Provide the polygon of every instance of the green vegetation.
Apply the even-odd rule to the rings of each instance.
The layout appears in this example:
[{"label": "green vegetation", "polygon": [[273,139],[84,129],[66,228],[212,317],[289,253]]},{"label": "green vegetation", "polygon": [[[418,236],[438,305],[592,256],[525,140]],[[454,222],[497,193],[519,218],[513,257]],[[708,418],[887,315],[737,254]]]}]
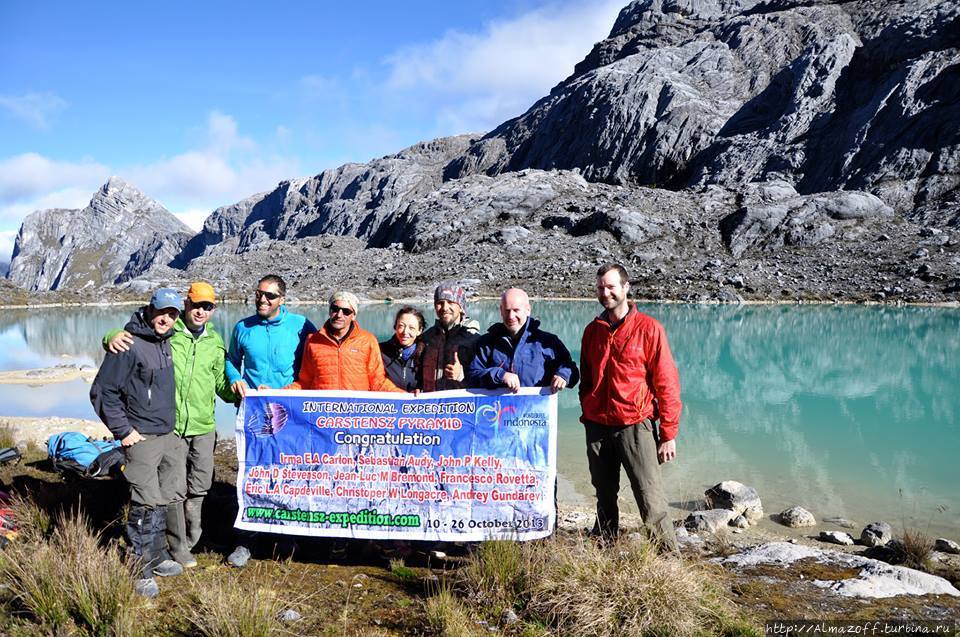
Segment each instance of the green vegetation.
[{"label": "green vegetation", "polygon": [[135,636],[141,634],[141,623],[135,620],[134,609],[139,600],[133,588],[134,578],[133,567],[123,560],[118,546],[101,546],[101,535],[91,530],[83,514],[59,515],[51,522],[42,511],[26,502],[17,504],[17,519],[20,526],[18,537],[0,553],[0,581],[5,587],[3,603],[10,615],[28,620],[50,634],[113,635]]}]

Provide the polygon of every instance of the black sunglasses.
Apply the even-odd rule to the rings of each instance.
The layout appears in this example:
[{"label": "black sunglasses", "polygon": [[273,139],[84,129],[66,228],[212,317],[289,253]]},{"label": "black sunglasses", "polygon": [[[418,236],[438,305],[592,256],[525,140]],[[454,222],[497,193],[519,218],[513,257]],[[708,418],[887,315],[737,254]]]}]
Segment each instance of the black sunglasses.
[{"label": "black sunglasses", "polygon": [[201,302],[199,303],[193,303],[193,307],[200,309],[206,312],[213,312],[216,308],[216,304],[209,302]]},{"label": "black sunglasses", "polygon": [[344,316],[350,316],[354,314],[354,310],[350,308],[347,308],[335,305],[331,305],[329,311],[330,315],[334,315],[341,312]]},{"label": "black sunglasses", "polygon": [[256,290],[255,295],[258,300],[264,297],[270,301],[274,301],[283,295],[267,291]]}]

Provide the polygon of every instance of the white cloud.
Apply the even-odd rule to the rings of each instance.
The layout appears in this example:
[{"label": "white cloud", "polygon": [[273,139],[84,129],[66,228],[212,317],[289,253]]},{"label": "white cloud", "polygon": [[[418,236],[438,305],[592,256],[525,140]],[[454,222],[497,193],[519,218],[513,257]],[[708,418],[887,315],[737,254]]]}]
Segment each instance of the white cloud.
[{"label": "white cloud", "polygon": [[7,230],[5,231],[0,231],[0,262],[9,262],[12,254],[13,248],[17,234],[17,231],[13,230]]},{"label": "white cloud", "polygon": [[212,210],[196,208],[173,212],[175,215],[195,232],[199,232],[202,228],[204,222]]},{"label": "white cloud", "polygon": [[34,128],[41,130],[48,130],[51,126],[53,121],[59,113],[67,107],[67,102],[58,96],[50,92],[36,93],[32,92],[21,95],[0,95],[0,108],[6,109],[14,116]]},{"label": "white cloud", "polygon": [[301,172],[299,159],[263,153],[253,139],[241,135],[234,117],[215,111],[206,120],[200,148],[188,150],[177,155],[138,165],[107,166],[90,159],[75,162],[54,160],[35,153],[29,153],[0,160],[0,232],[20,224],[25,216],[37,210],[57,207],[82,208],[110,175],[118,175],[170,210],[182,210],[185,223],[199,229],[204,218],[217,207],[236,202],[254,193],[272,189],[282,180],[299,176]]},{"label": "white cloud", "polygon": [[39,197],[64,188],[82,186],[91,192],[104,182],[111,173],[109,167],[89,159],[84,159],[78,162],[52,160],[36,153],[27,153],[0,160],[0,204]]},{"label": "white cloud", "polygon": [[488,23],[481,33],[448,32],[437,41],[401,48],[386,59],[390,70],[387,86],[392,91],[415,93],[427,92],[441,103],[439,125],[459,125],[466,128],[449,132],[470,132],[476,129],[486,130],[508,118],[518,115],[573,71],[575,64],[584,58],[595,42],[605,38],[623,4],[622,0],[605,0],[601,2],[552,4],[510,19]]}]

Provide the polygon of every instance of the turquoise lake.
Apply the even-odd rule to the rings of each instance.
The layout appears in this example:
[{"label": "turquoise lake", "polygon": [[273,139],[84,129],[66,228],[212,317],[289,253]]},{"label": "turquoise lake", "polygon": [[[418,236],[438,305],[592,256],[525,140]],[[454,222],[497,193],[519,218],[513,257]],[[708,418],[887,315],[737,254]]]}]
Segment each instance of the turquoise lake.
[{"label": "turquoise lake", "polygon": [[[949,308],[900,308],[845,306],[716,306],[661,304],[640,306],[664,324],[681,374],[683,407],[677,461],[664,468],[668,492],[678,518],[711,485],[727,478],[757,487],[768,515],[795,504],[811,510],[819,520],[839,515],[860,525],[878,518],[959,540],[960,530],[960,310]],[[0,310],[0,370],[25,369],[63,363],[96,364],[102,357],[98,342],[106,330],[123,325],[133,307]],[[96,418],[87,400],[88,384],[80,381],[42,386],[0,385],[1,416],[47,415]],[[576,390],[561,394],[558,455],[562,500],[587,506],[592,504]],[[581,330],[600,308],[593,302],[534,302],[534,314],[547,330],[558,333],[578,360]],[[389,335],[397,305],[374,305],[361,308],[359,323],[382,339]],[[251,306],[220,307],[213,321],[227,340],[234,322],[252,312]],[[473,303],[469,312],[485,327],[499,318],[496,301]],[[218,406],[218,430],[232,436],[233,406]],[[324,306],[295,307],[319,324],[326,318]],[[626,508],[632,511],[632,495],[623,491]],[[429,304],[419,304],[426,316],[433,317]]]}]

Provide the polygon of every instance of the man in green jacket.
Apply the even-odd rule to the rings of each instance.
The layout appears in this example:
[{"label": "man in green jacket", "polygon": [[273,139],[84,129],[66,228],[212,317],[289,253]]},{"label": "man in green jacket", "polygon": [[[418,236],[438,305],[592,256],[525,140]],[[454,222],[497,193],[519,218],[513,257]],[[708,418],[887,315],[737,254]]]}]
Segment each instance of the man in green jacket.
[{"label": "man in green jacket", "polygon": [[[168,472],[176,494],[173,502],[167,506],[167,540],[172,557],[186,568],[198,565],[191,551],[199,540],[202,531],[201,520],[202,503],[212,483],[214,469],[213,454],[216,441],[215,398],[218,394],[226,403],[237,400],[229,385],[225,372],[225,346],[222,338],[209,322],[216,308],[215,290],[206,282],[194,282],[186,294],[184,314],[174,325],[171,343],[176,391],[174,436],[177,462],[173,465],[159,470]],[[121,329],[107,334],[104,340],[109,351],[124,351],[129,345],[129,335]]]}]

